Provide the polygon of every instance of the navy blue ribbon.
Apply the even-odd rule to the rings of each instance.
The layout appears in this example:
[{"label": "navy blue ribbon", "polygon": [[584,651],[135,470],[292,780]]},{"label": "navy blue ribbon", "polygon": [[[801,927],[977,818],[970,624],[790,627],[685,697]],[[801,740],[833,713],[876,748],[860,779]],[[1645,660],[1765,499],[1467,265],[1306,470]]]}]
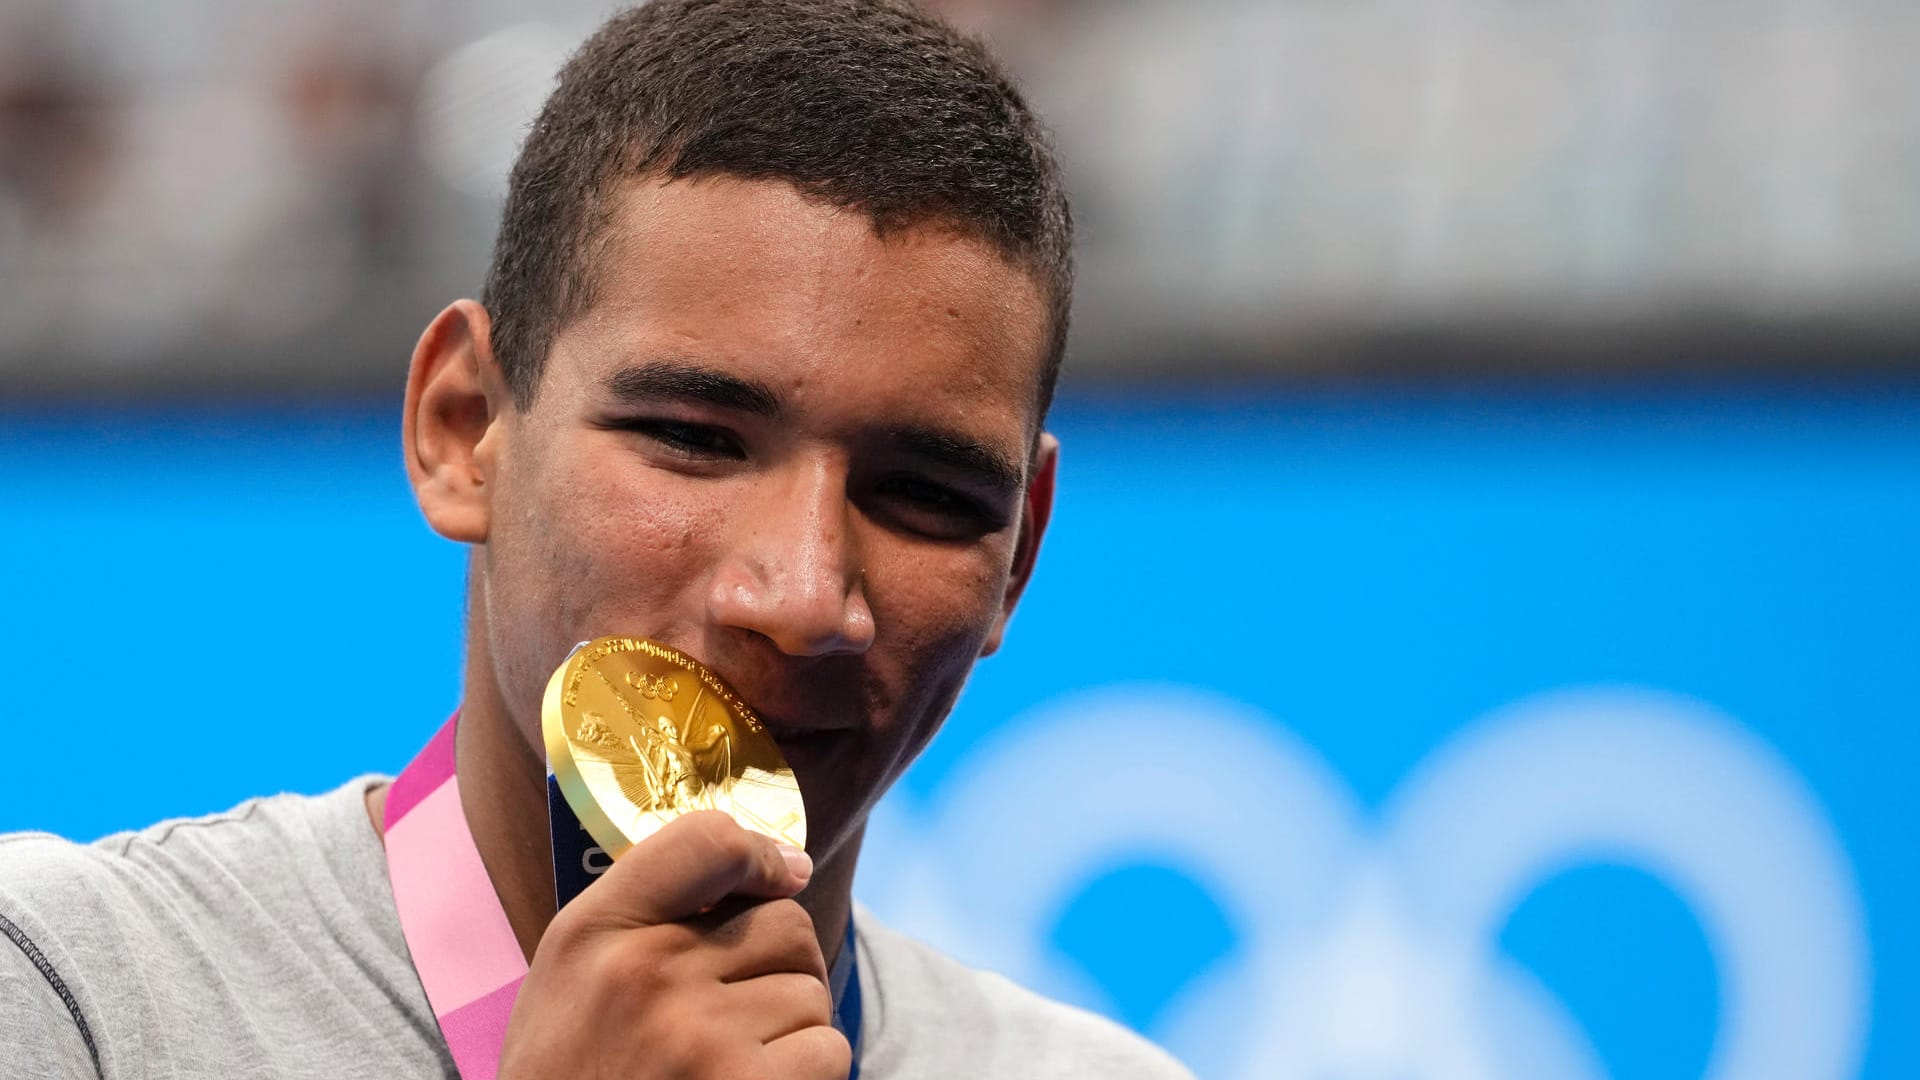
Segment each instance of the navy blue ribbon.
[{"label": "navy blue ribbon", "polygon": [[834,1006],[833,1017],[834,1026],[846,1038],[852,1049],[849,1080],[859,1080],[862,1040],[862,995],[857,972],[857,947],[852,913],[849,911],[846,933],[829,979]]}]

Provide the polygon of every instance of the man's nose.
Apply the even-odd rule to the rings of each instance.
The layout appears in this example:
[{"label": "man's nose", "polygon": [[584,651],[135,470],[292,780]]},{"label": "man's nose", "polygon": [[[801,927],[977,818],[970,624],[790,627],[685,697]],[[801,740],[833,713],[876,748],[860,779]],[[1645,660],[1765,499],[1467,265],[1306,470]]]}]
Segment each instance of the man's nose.
[{"label": "man's nose", "polygon": [[851,530],[853,511],[847,496],[845,475],[827,462],[810,463],[769,484],[763,497],[733,523],[734,536],[714,579],[708,600],[710,617],[720,626],[748,631],[771,640],[783,653],[800,657],[864,653],[874,642],[875,622],[865,595],[864,574]]}]

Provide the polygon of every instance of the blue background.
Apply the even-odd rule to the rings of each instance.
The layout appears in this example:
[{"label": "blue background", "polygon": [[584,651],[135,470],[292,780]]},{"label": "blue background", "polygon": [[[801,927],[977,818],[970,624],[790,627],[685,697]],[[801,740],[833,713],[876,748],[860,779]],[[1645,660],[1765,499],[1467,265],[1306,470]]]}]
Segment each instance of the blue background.
[{"label": "blue background", "polygon": [[[1178,638],[1212,656],[1217,689],[1277,717],[1318,749],[1369,806],[1465,723],[1514,700],[1559,687],[1626,684],[1680,693],[1722,709],[1779,751],[1811,788],[1843,839],[1866,908],[1873,986],[1866,1077],[1920,1076],[1920,955],[1915,705],[1920,699],[1920,392],[1910,388],[1686,390],[1593,392],[1499,388],[1273,396],[1073,396],[1056,411],[1064,448],[1061,501],[1038,578],[1002,654],[984,663],[946,731],[904,783],[918,794],[936,790],[977,741],[1044,696],[1138,678],[1127,643],[1141,635]],[[214,811],[265,790],[323,791],[362,771],[396,771],[456,702],[464,556],[422,526],[403,480],[394,408],[349,401],[329,406],[0,411],[0,719],[9,729],[0,766],[0,829],[44,828],[84,839],[167,816]],[[1567,873],[1525,901],[1502,943],[1568,1006],[1616,1078],[1699,1076],[1718,1007],[1712,954],[1687,908],[1658,881],[1626,868],[1593,867]],[[1122,1019],[1150,1029],[1162,1002],[1235,947],[1236,929],[1178,870],[1142,864],[1093,882],[1052,930],[1053,943],[1111,990]],[[259,666],[287,696],[238,708],[218,691]],[[1160,911],[1171,930],[1120,961],[1110,942],[1137,931],[1140,910]]]}]

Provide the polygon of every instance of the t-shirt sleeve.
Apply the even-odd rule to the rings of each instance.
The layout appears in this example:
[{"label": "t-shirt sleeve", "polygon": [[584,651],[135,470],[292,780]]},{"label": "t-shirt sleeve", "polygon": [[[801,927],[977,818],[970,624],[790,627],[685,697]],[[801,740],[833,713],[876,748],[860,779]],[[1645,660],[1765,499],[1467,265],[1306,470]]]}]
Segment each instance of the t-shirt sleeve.
[{"label": "t-shirt sleeve", "polygon": [[0,1076],[43,1077],[53,1080],[97,1080],[101,1076],[91,1035],[65,987],[64,980],[33,939],[0,910]]}]

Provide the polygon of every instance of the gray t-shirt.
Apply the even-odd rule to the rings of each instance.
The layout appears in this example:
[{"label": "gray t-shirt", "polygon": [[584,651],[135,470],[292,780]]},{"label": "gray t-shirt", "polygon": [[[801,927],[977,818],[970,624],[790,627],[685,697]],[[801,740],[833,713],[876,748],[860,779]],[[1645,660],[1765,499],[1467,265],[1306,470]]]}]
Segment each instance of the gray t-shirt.
[{"label": "gray t-shirt", "polygon": [[[64,1080],[211,1077],[457,1077],[407,952],[387,880],[383,849],[363,807],[367,776],[320,798],[282,796],[249,802],[223,815],[167,823],[82,846],[43,834],[0,835],[0,1075]],[[857,923],[863,1014],[862,1080],[925,1077],[1183,1078],[1187,1073],[1161,1050],[1110,1022],[1039,997],[996,975],[971,970],[881,926],[863,910]]]}]

